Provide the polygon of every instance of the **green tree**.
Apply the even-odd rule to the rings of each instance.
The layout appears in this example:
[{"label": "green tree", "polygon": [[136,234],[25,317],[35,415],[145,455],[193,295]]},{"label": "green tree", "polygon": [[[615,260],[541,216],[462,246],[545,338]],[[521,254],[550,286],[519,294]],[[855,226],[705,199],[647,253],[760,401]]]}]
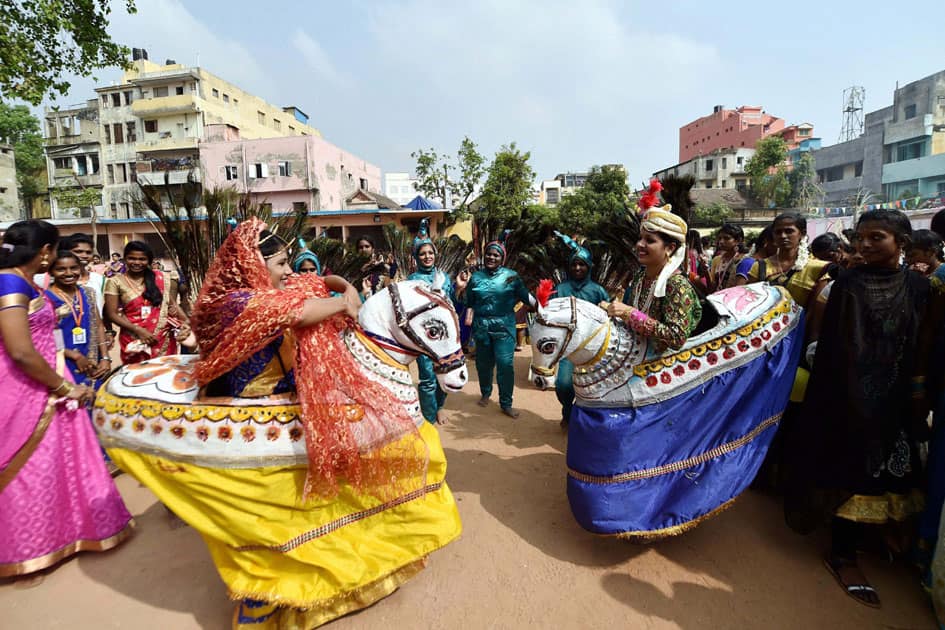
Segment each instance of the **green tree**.
[{"label": "green tree", "polygon": [[446,194],[449,187],[449,172],[452,167],[445,161],[445,157],[439,156],[434,149],[430,147],[429,151],[419,149],[410,155],[417,160],[415,172],[418,179],[417,190],[425,196],[437,200],[445,204]]},{"label": "green tree", "polygon": [[457,152],[457,164],[458,178],[450,184],[450,188],[454,204],[453,214],[455,219],[467,218],[469,211],[468,203],[475,192],[485,173],[485,159],[478,151],[477,145],[467,136],[463,139]]},{"label": "green tree", "polygon": [[520,217],[523,210],[531,201],[531,189],[535,174],[529,163],[530,152],[523,152],[518,149],[515,142],[502,147],[487,170],[488,175],[480,199],[481,212],[485,213],[493,220],[499,222],[510,222]]},{"label": "green tree", "polygon": [[732,209],[726,204],[721,202],[714,202],[712,203],[696,207],[692,214],[692,227],[720,227],[733,213]]},{"label": "green tree", "polygon": [[[432,147],[428,150],[419,149],[410,155],[417,160],[415,172],[419,181],[417,185],[419,191],[426,196],[440,201],[445,207],[448,191],[453,198],[452,222],[466,218],[469,212],[469,202],[485,173],[485,159],[478,151],[477,146],[467,135],[461,142],[456,155],[456,163],[450,163],[445,155],[441,156]],[[451,171],[457,175],[451,177]]]},{"label": "green tree", "polygon": [[805,209],[818,204],[823,198],[823,190],[817,182],[817,177],[814,156],[807,151],[796,161],[792,170],[787,176],[791,187],[791,205]]},{"label": "green tree", "polygon": [[788,152],[786,142],[779,136],[768,136],[758,141],[755,148],[755,155],[746,162],[745,171],[750,176],[752,193],[758,201],[765,205],[785,206],[790,204],[792,191],[785,164]]},{"label": "green tree", "polygon": [[30,208],[33,200],[44,189],[43,172],[45,161],[40,123],[25,105],[10,105],[0,101],[0,142],[10,143],[14,148],[17,183],[25,208]]},{"label": "green tree", "polygon": [[[86,77],[101,68],[126,65],[129,49],[112,41],[106,30],[109,24],[110,0],[36,0],[29,2],[0,2],[0,97],[18,99],[37,105],[47,96],[66,95],[71,84],[62,75],[71,74]],[[124,0],[127,13],[136,13],[135,0]]]},{"label": "green tree", "polygon": [[557,205],[558,213],[560,217],[560,230],[571,235],[579,234],[586,235],[593,233],[601,222],[624,214],[628,211],[630,193],[627,174],[622,166],[615,165],[591,166],[584,186],[570,195],[564,196]]}]

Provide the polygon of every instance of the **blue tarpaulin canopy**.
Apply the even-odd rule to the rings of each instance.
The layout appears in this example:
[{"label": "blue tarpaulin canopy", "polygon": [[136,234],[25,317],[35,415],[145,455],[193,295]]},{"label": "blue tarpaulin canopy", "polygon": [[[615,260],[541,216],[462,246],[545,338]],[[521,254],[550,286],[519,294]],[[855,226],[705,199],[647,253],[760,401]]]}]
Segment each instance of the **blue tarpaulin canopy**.
[{"label": "blue tarpaulin canopy", "polygon": [[441,205],[435,202],[431,201],[420,195],[418,195],[402,207],[415,210],[421,210],[442,209]]}]

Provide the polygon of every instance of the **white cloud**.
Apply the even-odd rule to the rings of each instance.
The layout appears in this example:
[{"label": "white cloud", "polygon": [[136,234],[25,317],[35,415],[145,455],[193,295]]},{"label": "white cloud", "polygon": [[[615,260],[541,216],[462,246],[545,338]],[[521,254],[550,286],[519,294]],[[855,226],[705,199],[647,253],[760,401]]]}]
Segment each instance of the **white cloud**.
[{"label": "white cloud", "polygon": [[[652,20],[630,23],[616,3],[603,0],[577,3],[566,0],[507,2],[500,0],[459,4],[434,0],[402,0],[367,8],[369,29],[375,40],[376,72],[410,78],[412,92],[446,99],[448,111],[435,113],[450,118],[450,124],[468,120],[479,127],[470,132],[496,141],[518,139],[521,146],[537,149],[532,158],[541,161],[539,152],[557,154],[557,169],[580,169],[596,163],[621,160],[631,166],[631,175],[640,176],[633,168],[654,169],[675,161],[675,132],[657,138],[652,135],[651,121],[698,94],[699,87],[719,72],[720,56],[716,47],[670,34]],[[430,132],[431,123],[404,111],[404,121],[411,120],[417,133]],[[628,147],[636,138],[646,138],[646,144]],[[562,163],[562,154],[570,156],[574,163]],[[610,128],[616,137],[599,137]],[[660,153],[655,159],[641,153]]]},{"label": "white cloud", "polygon": [[292,45],[299,51],[309,68],[316,73],[317,78],[331,82],[337,85],[344,85],[348,83],[348,79],[338,73],[322,46],[315,40],[301,29],[297,29],[293,35],[291,41]]}]

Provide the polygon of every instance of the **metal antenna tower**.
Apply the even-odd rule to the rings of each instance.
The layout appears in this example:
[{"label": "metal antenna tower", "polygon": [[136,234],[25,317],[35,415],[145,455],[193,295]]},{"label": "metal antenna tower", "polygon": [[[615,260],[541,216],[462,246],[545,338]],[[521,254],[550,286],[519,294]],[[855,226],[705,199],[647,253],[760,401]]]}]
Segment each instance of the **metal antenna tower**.
[{"label": "metal antenna tower", "polygon": [[852,86],[844,90],[843,95],[843,123],[838,142],[842,143],[856,138],[863,134],[864,130],[864,113],[865,89],[861,86]]}]

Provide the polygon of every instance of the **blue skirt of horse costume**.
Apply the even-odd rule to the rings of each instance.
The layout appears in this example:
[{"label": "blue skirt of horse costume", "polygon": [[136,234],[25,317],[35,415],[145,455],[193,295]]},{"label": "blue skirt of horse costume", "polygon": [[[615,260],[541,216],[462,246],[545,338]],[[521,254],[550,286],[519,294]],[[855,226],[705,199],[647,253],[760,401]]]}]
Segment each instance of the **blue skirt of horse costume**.
[{"label": "blue skirt of horse costume", "polygon": [[[634,397],[631,405],[614,408],[578,397],[570,419],[567,454],[569,503],[577,522],[592,533],[650,540],[680,533],[723,509],[750,484],[763,461],[789,397],[804,337],[801,310],[785,295],[774,291],[752,318],[723,317],[719,326],[689,341],[682,350],[647,357],[647,361],[633,368],[633,375],[625,385]],[[724,297],[708,299],[718,311],[725,313]]]}]

